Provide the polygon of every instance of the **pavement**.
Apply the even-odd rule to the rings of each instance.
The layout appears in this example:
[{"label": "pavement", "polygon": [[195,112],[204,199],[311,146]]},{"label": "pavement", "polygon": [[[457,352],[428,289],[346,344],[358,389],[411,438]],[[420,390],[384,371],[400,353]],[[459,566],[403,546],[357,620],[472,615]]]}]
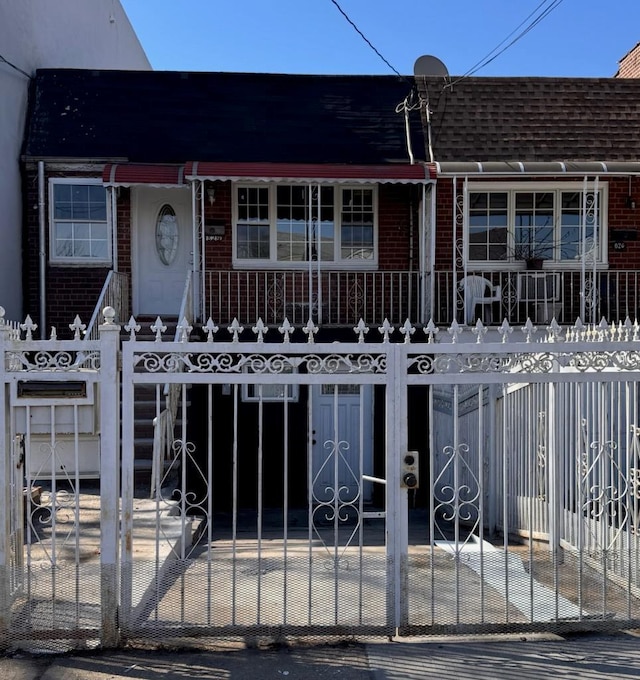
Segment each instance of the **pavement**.
[{"label": "pavement", "polygon": [[95,650],[56,656],[35,656],[17,655],[0,658],[0,680],[7,680],[280,680],[315,680],[320,679],[359,680],[468,679],[491,680],[523,680],[545,678],[593,680],[640,678],[640,631],[626,631],[613,635],[586,634],[561,637],[554,635],[408,638],[400,640],[371,639],[334,644],[292,644],[257,648],[238,643],[219,642],[205,649],[128,649],[113,651]]}]

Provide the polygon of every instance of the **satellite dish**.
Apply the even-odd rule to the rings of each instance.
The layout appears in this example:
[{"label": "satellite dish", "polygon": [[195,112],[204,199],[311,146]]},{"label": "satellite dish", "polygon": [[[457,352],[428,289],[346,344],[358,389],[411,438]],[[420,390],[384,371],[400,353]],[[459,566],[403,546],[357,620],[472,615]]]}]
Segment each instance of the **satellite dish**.
[{"label": "satellite dish", "polygon": [[414,66],[414,76],[431,76],[447,78],[449,75],[447,68],[443,62],[435,56],[429,55],[423,55],[416,60]]}]

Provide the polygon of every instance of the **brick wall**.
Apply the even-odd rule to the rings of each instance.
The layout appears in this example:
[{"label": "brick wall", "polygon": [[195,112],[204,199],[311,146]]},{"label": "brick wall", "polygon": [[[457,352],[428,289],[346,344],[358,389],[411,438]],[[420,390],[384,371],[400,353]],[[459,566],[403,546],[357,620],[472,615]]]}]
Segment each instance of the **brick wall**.
[{"label": "brick wall", "polygon": [[640,42],[635,47],[628,52],[619,62],[619,68],[615,77],[620,78],[640,78]]}]

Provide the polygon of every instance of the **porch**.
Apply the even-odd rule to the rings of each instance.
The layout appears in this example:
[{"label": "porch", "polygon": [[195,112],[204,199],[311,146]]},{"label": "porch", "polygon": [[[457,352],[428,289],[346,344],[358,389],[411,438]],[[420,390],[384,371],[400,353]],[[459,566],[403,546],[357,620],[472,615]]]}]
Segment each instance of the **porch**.
[{"label": "porch", "polygon": [[638,316],[640,298],[638,292],[640,271],[632,270],[555,269],[545,267],[537,270],[483,271],[436,271],[433,275],[434,306],[431,315],[436,324],[449,324],[453,317],[470,325],[480,319],[485,325],[500,324],[505,319],[512,325],[523,324],[529,319],[536,324],[549,324],[553,318],[561,325],[574,324],[579,317],[584,323],[596,323],[603,317],[611,323],[634,319]]},{"label": "porch", "polygon": [[[285,317],[293,324],[304,324],[311,318],[318,324],[337,327],[355,325],[362,317],[372,326],[383,323],[385,319],[398,326],[408,319],[414,323],[427,323],[431,318],[438,325],[449,325],[454,318],[460,323],[474,324],[480,318],[485,325],[498,325],[505,319],[512,325],[523,324],[529,319],[538,324],[549,323],[553,317],[560,324],[573,324],[579,317],[585,322],[595,322],[604,317],[612,323],[636,318],[640,305],[640,270],[587,271],[545,268],[541,270],[484,271],[438,270],[429,275],[417,271],[289,270],[252,271],[210,270],[205,273],[202,290],[204,302],[203,319],[211,318],[217,323],[228,324],[236,317],[241,324],[252,323],[260,317],[266,325],[280,325]],[[476,277],[492,300],[473,300],[475,293],[467,284],[468,277]]]}]

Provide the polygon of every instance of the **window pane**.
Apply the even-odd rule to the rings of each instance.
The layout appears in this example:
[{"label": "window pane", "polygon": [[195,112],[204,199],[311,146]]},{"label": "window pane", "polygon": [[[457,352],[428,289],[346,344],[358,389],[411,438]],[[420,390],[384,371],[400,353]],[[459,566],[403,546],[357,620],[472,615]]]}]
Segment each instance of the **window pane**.
[{"label": "window pane", "polygon": [[517,192],[515,196],[515,209],[514,240],[515,244],[514,255],[515,259],[529,260],[534,259],[551,259],[555,257],[554,242],[554,192]]},{"label": "window pane", "polygon": [[277,199],[276,212],[276,229],[277,259],[281,261],[306,261],[308,248],[307,232],[308,202],[310,198],[307,187],[299,186],[278,186],[276,192]]},{"label": "window pane", "polygon": [[561,249],[560,258],[565,261],[580,261],[584,255],[585,259],[592,261],[594,257],[599,259],[598,249],[594,244],[595,225],[600,223],[600,205],[596,206],[596,196],[594,192],[574,192],[562,192],[562,208],[560,230]]},{"label": "window pane", "polygon": [[469,192],[469,260],[476,261],[504,260],[507,253],[508,196],[507,192]]},{"label": "window pane", "polygon": [[62,183],[53,185],[53,237],[52,252],[55,257],[92,259],[91,258],[107,259],[109,255],[109,227],[107,223],[107,194],[104,186],[97,184],[82,184]]},{"label": "window pane", "polygon": [[341,259],[350,259],[369,260],[374,258],[374,230],[373,191],[369,189],[343,189],[342,194],[341,237]]},{"label": "window pane", "polygon": [[99,259],[105,259],[108,255],[108,245],[106,241],[102,240],[91,240],[91,257]]},{"label": "window pane", "polygon": [[240,221],[268,221],[268,189],[265,187],[251,187],[247,188],[239,188],[237,193],[238,215]]},{"label": "window pane", "polygon": [[55,239],[55,248],[54,250],[56,257],[73,257],[73,241],[70,239]]},{"label": "window pane", "polygon": [[237,239],[237,257],[241,259],[269,259],[269,225],[239,225]]},{"label": "window pane", "polygon": [[74,235],[75,239],[89,239],[91,235],[91,225],[87,223],[74,223]]}]

